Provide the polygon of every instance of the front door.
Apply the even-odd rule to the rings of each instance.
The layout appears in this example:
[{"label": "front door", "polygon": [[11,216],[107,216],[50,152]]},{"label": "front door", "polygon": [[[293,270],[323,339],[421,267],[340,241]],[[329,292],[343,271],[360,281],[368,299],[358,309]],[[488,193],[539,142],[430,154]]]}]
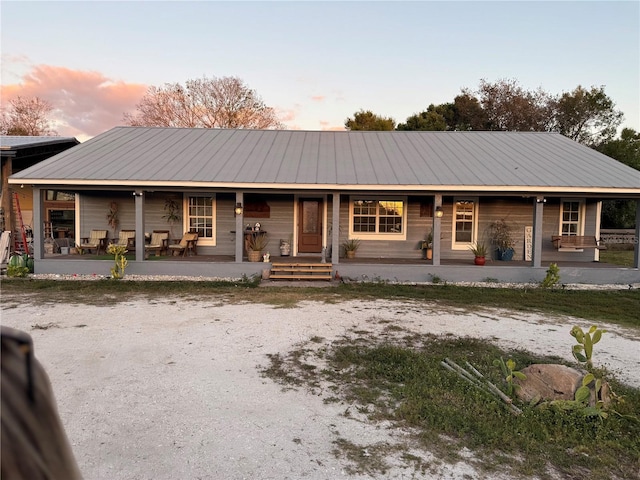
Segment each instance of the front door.
[{"label": "front door", "polygon": [[322,249],[322,214],[323,200],[316,198],[311,198],[307,199],[300,199],[299,204],[298,248],[298,253],[321,253]]}]

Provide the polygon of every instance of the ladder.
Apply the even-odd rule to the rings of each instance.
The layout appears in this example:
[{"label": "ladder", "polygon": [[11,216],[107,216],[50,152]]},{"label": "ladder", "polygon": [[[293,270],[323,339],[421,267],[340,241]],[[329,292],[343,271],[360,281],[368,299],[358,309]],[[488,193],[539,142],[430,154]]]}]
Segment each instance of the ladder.
[{"label": "ladder", "polygon": [[14,192],[13,194],[14,206],[14,211],[16,212],[16,216],[19,223],[19,231],[16,232],[15,238],[14,251],[16,252],[29,253],[27,237],[19,202],[19,197],[18,193]]}]

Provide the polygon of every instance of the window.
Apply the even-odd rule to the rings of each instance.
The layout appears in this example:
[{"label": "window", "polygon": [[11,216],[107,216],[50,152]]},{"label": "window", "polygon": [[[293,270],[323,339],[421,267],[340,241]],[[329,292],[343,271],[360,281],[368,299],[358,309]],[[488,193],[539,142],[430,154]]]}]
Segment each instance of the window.
[{"label": "window", "polygon": [[477,219],[477,199],[456,199],[454,205],[454,215],[455,222],[452,243],[452,249],[456,250],[466,249],[476,241]]},{"label": "window", "polygon": [[378,198],[352,198],[351,207],[350,237],[355,238],[382,239],[394,239],[401,240],[406,239],[406,213],[405,211],[406,199],[402,198],[388,198],[384,199]]},{"label": "window", "polygon": [[192,195],[187,197],[186,204],[187,202],[186,228],[189,232],[198,232],[198,243],[206,245],[215,245],[215,219],[214,215],[215,209],[215,196],[210,195],[206,196],[194,196]]},{"label": "window", "polygon": [[584,217],[583,212],[584,205],[582,201],[578,200],[563,200],[561,204],[560,219],[560,234],[571,236],[582,235],[584,225],[583,221]]}]

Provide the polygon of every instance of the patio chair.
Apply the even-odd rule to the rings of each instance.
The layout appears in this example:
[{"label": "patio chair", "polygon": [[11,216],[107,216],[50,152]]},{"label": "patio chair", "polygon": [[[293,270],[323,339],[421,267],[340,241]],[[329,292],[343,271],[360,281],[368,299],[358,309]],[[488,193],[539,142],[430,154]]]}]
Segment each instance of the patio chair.
[{"label": "patio chair", "polygon": [[106,249],[107,241],[108,237],[107,230],[91,230],[89,237],[81,237],[81,242],[79,246],[82,250],[89,250],[87,251],[95,250],[97,255],[102,249],[106,254]]},{"label": "patio chair", "polygon": [[116,242],[114,242],[114,245],[119,246],[124,246],[130,249],[135,249],[135,237],[136,233],[135,230],[122,230],[119,232],[119,236]]},{"label": "patio chair", "polygon": [[150,243],[145,246],[145,251],[148,257],[149,252],[155,252],[155,256],[160,256],[164,252],[168,253],[169,249],[169,230],[154,230],[151,236]]},{"label": "patio chair", "polygon": [[198,233],[192,233],[186,232],[177,244],[168,245],[172,255],[178,255],[182,252],[182,256],[186,256],[192,253],[197,256],[196,243],[197,245]]}]

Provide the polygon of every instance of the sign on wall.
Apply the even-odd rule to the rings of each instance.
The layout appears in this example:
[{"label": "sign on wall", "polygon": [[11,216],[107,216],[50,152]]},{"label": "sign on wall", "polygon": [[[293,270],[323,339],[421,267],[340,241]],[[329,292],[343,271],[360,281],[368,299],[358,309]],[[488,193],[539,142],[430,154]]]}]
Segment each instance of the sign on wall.
[{"label": "sign on wall", "polygon": [[533,246],[532,242],[533,232],[533,226],[526,226],[524,230],[524,255],[526,261],[532,261],[532,250]]}]

